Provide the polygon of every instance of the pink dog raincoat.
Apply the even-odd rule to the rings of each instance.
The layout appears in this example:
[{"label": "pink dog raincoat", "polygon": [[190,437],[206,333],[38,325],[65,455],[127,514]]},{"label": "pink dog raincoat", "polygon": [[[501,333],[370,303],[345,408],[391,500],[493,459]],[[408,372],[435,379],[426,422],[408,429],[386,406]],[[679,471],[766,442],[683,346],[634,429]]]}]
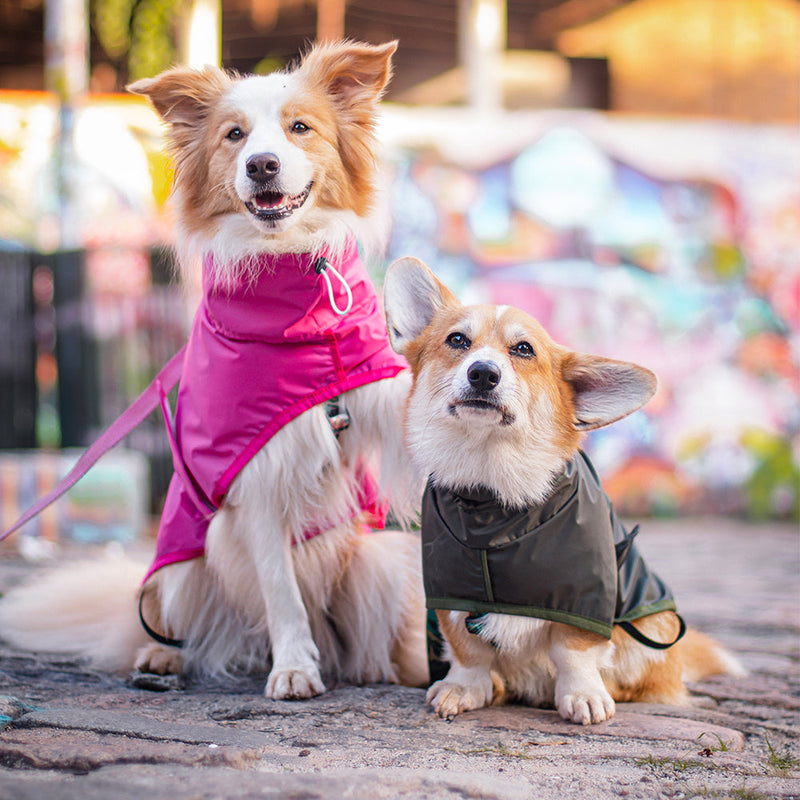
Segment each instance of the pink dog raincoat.
[{"label": "pink dog raincoat", "polygon": [[[223,500],[234,478],[279,429],[308,409],[358,386],[397,375],[406,365],[391,349],[379,303],[353,240],[336,266],[352,292],[352,307],[343,317],[333,311],[326,283],[314,268],[317,258],[309,255],[262,256],[256,279],[242,281],[231,291],[214,291],[210,278],[212,263],[205,262],[203,300],[193,324],[183,364],[174,423],[162,391],[162,403],[172,448],[174,469],[159,529],[156,557],[145,579],[163,566],[203,555],[208,522]],[[353,516],[364,511],[380,517],[375,486],[367,473],[358,470],[360,507],[353,510]]]}]

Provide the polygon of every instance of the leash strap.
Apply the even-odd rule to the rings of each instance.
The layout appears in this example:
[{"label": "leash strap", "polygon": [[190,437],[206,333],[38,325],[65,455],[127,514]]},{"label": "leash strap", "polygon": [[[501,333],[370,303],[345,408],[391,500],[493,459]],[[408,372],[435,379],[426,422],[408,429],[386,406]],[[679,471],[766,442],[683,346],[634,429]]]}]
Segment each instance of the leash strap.
[{"label": "leash strap", "polygon": [[686,633],[687,627],[682,617],[676,613],[680,626],[678,634],[672,642],[665,643],[656,641],[648,637],[628,621],[623,621],[616,623],[627,633],[638,642],[653,649],[662,650],[668,649],[677,643]]},{"label": "leash strap", "polygon": [[96,441],[85,450],[69,473],[46,495],[40,499],[32,506],[8,529],[0,535],[0,542],[28,522],[74,486],[104,454],[110,450],[143,421],[149,414],[160,406],[162,393],[169,392],[178,382],[181,376],[185,347],[184,345],[160,371],[151,383],[134,401],[99,437]]},{"label": "leash strap", "polygon": [[146,633],[153,639],[160,644],[171,647],[182,648],[184,645],[184,640],[171,638],[164,636],[153,629],[145,620],[142,607],[143,603],[144,591],[140,592],[138,607],[140,621]]}]

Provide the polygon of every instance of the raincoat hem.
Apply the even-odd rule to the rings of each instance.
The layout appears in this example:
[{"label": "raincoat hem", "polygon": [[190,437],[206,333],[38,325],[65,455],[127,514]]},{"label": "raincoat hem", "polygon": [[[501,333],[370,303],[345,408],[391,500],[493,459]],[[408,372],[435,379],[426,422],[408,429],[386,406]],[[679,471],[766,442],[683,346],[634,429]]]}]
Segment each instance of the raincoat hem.
[{"label": "raincoat hem", "polygon": [[634,608],[626,614],[615,619],[615,622],[626,622],[640,619],[647,616],[664,611],[677,611],[676,604],[672,598],[662,600],[658,602]]},{"label": "raincoat hem", "polygon": [[205,552],[205,547],[198,547],[189,549],[171,552],[155,560],[150,567],[142,581],[143,586],[155,572],[167,566],[177,563],[191,560],[204,556]]},{"label": "raincoat hem", "polygon": [[581,628],[598,634],[610,639],[612,634],[613,626],[599,621],[568,612],[548,609],[495,602],[486,602],[467,600],[461,600],[457,598],[427,598],[426,603],[427,609],[436,609],[456,611],[463,611],[480,614],[491,613],[496,613],[537,618],[566,624]]},{"label": "raincoat hem", "polygon": [[393,365],[350,376],[315,391],[285,409],[257,434],[225,471],[214,488],[212,500],[216,507],[220,507],[234,479],[240,474],[242,470],[276,433],[307,410],[347,391],[381,380],[396,376],[405,368],[400,365]]}]

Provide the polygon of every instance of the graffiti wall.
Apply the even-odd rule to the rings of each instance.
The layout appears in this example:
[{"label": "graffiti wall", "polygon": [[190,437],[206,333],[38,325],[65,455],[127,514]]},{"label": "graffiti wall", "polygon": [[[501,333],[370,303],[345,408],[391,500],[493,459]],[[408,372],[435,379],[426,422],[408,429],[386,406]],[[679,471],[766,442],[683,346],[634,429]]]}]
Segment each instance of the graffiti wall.
[{"label": "graffiti wall", "polygon": [[[546,112],[477,116],[464,109],[425,110],[388,106],[379,133],[387,166],[385,204],[390,230],[387,253],[375,270],[408,253],[424,259],[463,300],[517,304],[539,318],[555,339],[573,348],[641,363],[659,374],[660,391],[644,410],[587,438],[586,443],[614,499],[630,514],[711,512],[800,519],[800,133],[797,129],[577,112]],[[169,222],[163,210],[170,179],[156,117],[139,98],[97,97],[82,109],[76,120],[78,238],[86,252],[84,317],[95,346],[100,396],[96,424],[107,425],[180,345],[190,314],[173,307],[182,300],[167,286],[169,269],[154,265],[152,248],[168,241]],[[58,224],[53,146],[56,109],[51,97],[8,92],[0,96],[0,243],[47,252]],[[49,342],[37,341],[38,429],[44,429],[57,371],[46,369]],[[161,430],[141,434],[161,442]]]},{"label": "graffiti wall", "polygon": [[743,513],[755,517],[798,517],[800,472],[800,134],[797,130],[676,121],[647,121],[582,114],[574,117],[522,116],[480,126],[470,148],[460,120],[434,120],[425,136],[407,144],[400,135],[393,144],[391,259],[408,253],[423,258],[464,300],[518,305],[538,318],[556,340],[575,349],[635,361],[655,370],[661,380],[658,394],[645,409],[608,428],[591,433],[585,442],[613,498],[628,513]]}]

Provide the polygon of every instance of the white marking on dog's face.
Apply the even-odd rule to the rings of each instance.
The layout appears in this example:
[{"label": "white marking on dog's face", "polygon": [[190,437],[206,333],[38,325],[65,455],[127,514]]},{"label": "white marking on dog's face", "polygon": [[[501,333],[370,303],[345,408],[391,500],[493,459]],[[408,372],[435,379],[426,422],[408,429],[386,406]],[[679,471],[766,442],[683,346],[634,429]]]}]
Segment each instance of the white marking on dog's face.
[{"label": "white marking on dog's face", "polygon": [[238,196],[250,212],[255,223],[276,232],[289,228],[313,205],[312,194],[315,173],[314,164],[305,151],[294,140],[303,134],[303,121],[288,118],[284,110],[300,90],[297,75],[274,75],[247,78],[234,84],[226,99],[235,119],[226,135],[232,140],[241,142],[236,155],[234,187]]},{"label": "white marking on dog's face", "polygon": [[465,419],[470,419],[476,424],[496,424],[498,417],[502,425],[512,425],[516,420],[516,407],[519,393],[515,378],[506,354],[494,346],[486,345],[473,351],[463,359],[452,375],[451,381],[450,414]]},{"label": "white marking on dog's face", "polygon": [[535,359],[536,352],[531,331],[514,320],[512,315],[507,315],[508,307],[476,307],[466,308],[447,328],[440,351],[443,358],[438,363],[440,373],[446,360],[450,368],[439,379],[448,383],[446,397],[447,411],[450,416],[474,425],[509,427],[526,417],[532,402],[531,388],[525,377],[527,361]]},{"label": "white marking on dog's face", "polygon": [[444,310],[415,342],[409,356],[416,377],[408,408],[408,436],[414,458],[427,474],[434,474],[440,483],[451,487],[489,486],[512,504],[523,504],[523,499],[545,495],[553,472],[559,468],[575,442],[570,417],[565,415],[554,367],[556,347],[536,321],[514,309],[489,306],[473,306]]},{"label": "white marking on dog's face", "polygon": [[131,92],[147,96],[167,126],[176,171],[172,199],[175,211],[178,249],[183,268],[191,275],[200,258],[213,253],[214,282],[224,286],[258,268],[258,253],[341,253],[354,234],[368,247],[376,245],[383,236],[370,217],[374,210],[376,167],[373,125],[378,104],[391,74],[391,58],[397,42],[374,47],[344,42],[314,46],[291,71],[241,78],[209,66],[199,70],[179,66],[130,85]]}]

